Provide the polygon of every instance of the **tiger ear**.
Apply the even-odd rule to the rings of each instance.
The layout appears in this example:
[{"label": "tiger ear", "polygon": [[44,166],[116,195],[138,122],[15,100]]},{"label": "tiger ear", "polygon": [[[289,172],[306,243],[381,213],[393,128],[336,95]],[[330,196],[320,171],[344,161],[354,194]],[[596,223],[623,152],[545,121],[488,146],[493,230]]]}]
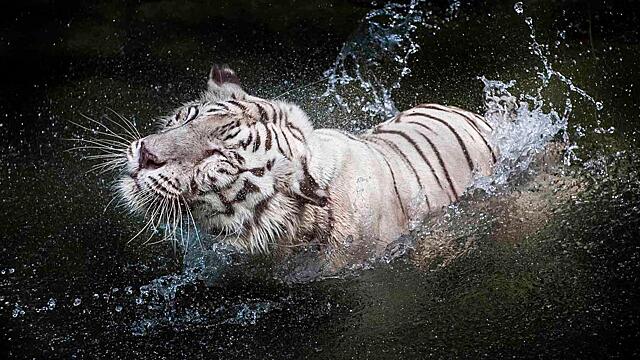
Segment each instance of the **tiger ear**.
[{"label": "tiger ear", "polygon": [[230,99],[245,99],[246,94],[241,87],[239,78],[233,70],[226,65],[220,65],[214,64],[210,70],[208,82],[208,93],[215,98],[216,101],[222,101]]},{"label": "tiger ear", "polygon": [[208,86],[223,86],[224,84],[231,83],[240,86],[240,81],[238,77],[233,70],[226,65],[222,65],[214,64],[210,70]]}]

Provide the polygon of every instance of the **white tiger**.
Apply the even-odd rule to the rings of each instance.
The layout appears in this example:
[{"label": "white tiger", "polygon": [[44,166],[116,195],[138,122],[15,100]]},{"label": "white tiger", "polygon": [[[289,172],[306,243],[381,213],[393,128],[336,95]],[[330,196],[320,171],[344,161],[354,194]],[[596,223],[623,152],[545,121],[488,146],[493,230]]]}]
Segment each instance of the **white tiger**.
[{"label": "white tiger", "polygon": [[339,269],[351,259],[362,259],[379,253],[392,242],[408,232],[413,221],[420,220],[428,213],[458,200],[475,174],[489,174],[496,159],[496,150],[487,140],[493,128],[480,116],[457,108],[431,104],[416,106],[358,136],[334,129],[314,129],[304,112],[296,105],[280,101],[271,101],[248,95],[243,91],[234,72],[230,68],[214,66],[206,90],[200,98],[177,109],[173,115],[163,119],[162,127],[158,132],[132,142],[126,152],[127,173],[119,181],[120,192],[133,209],[142,209],[149,216],[175,225],[182,210],[192,213],[199,227],[246,252],[287,254],[295,247],[311,243],[322,248],[327,268]]}]

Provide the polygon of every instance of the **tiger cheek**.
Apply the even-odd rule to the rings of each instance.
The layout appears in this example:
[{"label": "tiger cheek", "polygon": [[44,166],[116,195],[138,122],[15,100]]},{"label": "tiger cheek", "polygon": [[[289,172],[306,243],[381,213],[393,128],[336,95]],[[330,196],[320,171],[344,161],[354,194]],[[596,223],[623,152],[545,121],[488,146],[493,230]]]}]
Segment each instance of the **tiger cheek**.
[{"label": "tiger cheek", "polygon": [[192,181],[192,191],[196,192],[198,191],[205,192],[210,191],[213,185],[207,173],[206,169],[202,166],[198,164],[194,170]]}]

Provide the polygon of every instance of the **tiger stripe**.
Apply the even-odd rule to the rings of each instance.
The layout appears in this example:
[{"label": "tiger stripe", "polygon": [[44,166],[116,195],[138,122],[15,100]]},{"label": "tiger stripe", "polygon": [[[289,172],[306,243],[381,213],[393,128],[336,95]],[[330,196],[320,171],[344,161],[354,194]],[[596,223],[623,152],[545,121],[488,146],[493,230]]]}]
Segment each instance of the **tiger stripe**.
[{"label": "tiger stripe", "polygon": [[436,117],[429,114],[419,113],[413,113],[404,116],[409,117],[424,117],[442,124],[448,128],[455,137],[464,155],[470,170],[474,168],[473,162],[469,154],[467,146],[456,130],[447,122],[441,119]]},{"label": "tiger stripe", "polygon": [[[399,114],[360,135],[332,129],[314,129],[306,114],[298,106],[280,101],[269,101],[248,95],[234,86],[230,88],[218,89],[206,95],[207,101],[189,103],[167,118],[163,130],[149,136],[142,149],[142,139],[127,150],[128,166],[136,171],[127,176],[133,177],[140,173],[147,173],[144,182],[124,180],[125,194],[147,190],[175,197],[185,194],[188,201],[209,203],[209,207],[199,205],[194,217],[203,220],[208,230],[222,229],[230,241],[251,252],[268,252],[272,245],[292,245],[308,240],[326,241],[337,246],[354,243],[353,248],[343,250],[351,255],[363,250],[357,239],[372,238],[366,249],[383,247],[409,231],[411,225],[428,213],[459,200],[476,175],[489,175],[497,158],[496,149],[489,141],[493,126],[481,116],[458,108],[434,104],[422,104]],[[168,161],[180,164],[175,166],[161,167]],[[214,77],[208,86],[220,85]],[[141,166],[148,166],[148,171],[138,171]],[[186,157],[177,160],[173,154]]]},{"label": "tiger stripe", "polygon": [[[349,140],[363,144],[383,158],[393,185],[395,194],[403,214],[407,215],[407,209],[398,181],[412,179],[415,188],[421,191],[428,209],[433,208],[443,201],[457,201],[467,185],[458,181],[462,173],[466,179],[477,169],[474,160],[477,152],[475,142],[482,144],[493,161],[497,158],[486,137],[491,127],[479,116],[459,109],[435,104],[422,104],[407,112],[404,112],[374,128],[367,136],[357,136],[343,132],[337,132]],[[288,119],[287,110],[268,102],[230,100],[221,108],[229,109],[233,106],[247,114],[254,107],[256,125],[246,139],[239,143],[245,151],[252,144],[251,152],[275,150],[289,159],[294,155],[292,140],[304,144],[307,140],[301,129]],[[225,130],[227,134],[223,140],[233,140],[240,132],[238,123],[233,123]],[[450,164],[450,157],[461,156],[463,168],[456,167]],[[451,144],[458,144],[458,155],[450,154]],[[264,171],[250,170],[255,175],[263,176]],[[434,202],[430,196],[443,197]],[[452,140],[443,143],[442,139],[448,138]],[[442,147],[449,149],[443,154]],[[261,127],[267,132],[262,134]],[[399,160],[391,161],[394,157]]]},{"label": "tiger stripe", "polygon": [[457,115],[461,117],[473,128],[485,145],[490,152],[492,157],[493,162],[496,162],[496,156],[494,151],[487,141],[474,121],[467,115],[462,111],[455,108],[446,108],[441,105],[431,104],[427,104],[429,105],[424,105],[418,106],[422,108],[433,109],[445,112],[449,112]]},{"label": "tiger stripe", "polygon": [[[440,188],[440,189],[444,189],[443,185],[435,170],[431,163],[425,155],[422,150],[414,140],[405,133],[400,131],[386,130],[375,129],[377,130],[373,133],[384,134],[384,133],[397,135],[403,137],[406,141],[410,143],[426,164],[432,174],[436,180]],[[458,197],[452,186],[452,190],[456,201]]]}]

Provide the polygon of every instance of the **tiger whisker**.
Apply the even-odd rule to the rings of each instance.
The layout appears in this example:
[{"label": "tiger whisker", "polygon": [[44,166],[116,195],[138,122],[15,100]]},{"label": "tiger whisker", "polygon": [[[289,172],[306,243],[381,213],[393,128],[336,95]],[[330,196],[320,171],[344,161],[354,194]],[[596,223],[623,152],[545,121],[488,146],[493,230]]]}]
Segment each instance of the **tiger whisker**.
[{"label": "tiger whisker", "polygon": [[116,169],[121,167],[125,163],[120,159],[113,159],[105,162],[94,165],[85,172],[85,174],[91,173],[92,172],[96,172],[100,174]]},{"label": "tiger whisker", "polygon": [[133,139],[137,139],[141,137],[136,134],[137,133],[131,132],[128,128],[112,119],[107,115],[103,115],[103,118],[108,121],[114,124],[123,130],[124,134],[129,137]]},{"label": "tiger whisker", "polygon": [[69,150],[89,150],[96,149],[101,150],[112,153],[125,154],[127,148],[126,146],[110,144],[102,143],[95,143],[91,144],[87,143],[88,144],[77,145]]},{"label": "tiger whisker", "polygon": [[130,144],[120,139],[104,138],[65,138],[64,140],[70,141],[83,142],[89,142],[93,141],[111,145],[115,145],[119,146],[126,147]]},{"label": "tiger whisker", "polygon": [[[195,234],[196,234],[196,238],[201,248],[203,247],[195,221],[195,220],[188,206],[188,205],[185,206],[185,207],[187,214],[188,217],[190,217],[193,225]],[[187,205],[186,200],[181,196],[183,200]],[[186,252],[186,247],[185,250]]]},{"label": "tiger whisker", "polygon": [[115,149],[116,151],[124,153],[128,147],[127,144],[109,141],[108,139],[93,139],[67,138],[66,141],[75,141],[79,143],[74,147],[68,150],[80,150],[88,148],[106,148]]},{"label": "tiger whisker", "polygon": [[101,174],[111,170],[114,170],[120,167],[120,163],[102,163],[93,166],[86,171],[85,174],[88,174],[94,172]]},{"label": "tiger whisker", "polygon": [[[154,202],[158,201],[157,205],[153,206],[154,204],[152,201],[151,205],[147,210],[147,211],[152,208],[154,208],[154,209],[149,218],[149,220],[145,226],[135,237],[128,241],[130,242],[136,237],[140,235],[140,234],[145,228],[149,228],[149,225],[153,230],[153,231],[149,238],[144,242],[143,241],[143,245],[146,244],[153,235],[157,229],[157,225],[155,224],[155,220],[158,213],[161,209],[162,205],[162,201],[163,199],[156,196],[155,198],[154,196]],[[145,216],[146,218],[146,212],[145,214],[144,218]]]},{"label": "tiger whisker", "polygon": [[160,212],[157,216],[157,223],[155,220],[156,216],[155,212],[151,217],[152,221],[152,225],[153,231],[146,241],[143,242],[142,245],[146,245],[157,231],[161,221],[165,208],[164,209],[164,204],[166,200],[166,197],[163,197],[159,204],[157,208]]},{"label": "tiger whisker", "polygon": [[103,210],[103,214],[106,213],[106,212],[108,208],[115,200],[119,198],[118,194],[115,194],[107,204],[104,208]]},{"label": "tiger whisker", "polygon": [[176,198],[172,200],[173,220],[172,218],[173,224],[172,223],[173,231],[173,243],[174,251],[176,251],[177,235],[176,236],[178,221],[177,217],[180,210],[180,205],[179,200],[180,199]]},{"label": "tiger whisker", "polygon": [[[124,125],[121,123],[113,119],[106,114],[102,116],[104,118],[111,123],[123,130],[126,135],[131,137],[132,138],[140,138],[139,133],[138,135],[137,130],[132,131],[128,122],[124,121]],[[113,110],[109,108],[106,109],[108,109],[116,114],[117,117],[121,119],[123,118]]]},{"label": "tiger whisker", "polygon": [[[83,114],[79,114],[82,116],[86,119],[100,126],[105,129],[108,133],[109,134],[103,133],[103,134],[114,137],[118,138],[127,143],[129,143],[134,140],[137,139],[134,135],[132,138],[128,139],[124,137],[124,136],[117,133],[113,130],[104,124],[90,117]],[[127,135],[129,135],[128,132]]]},{"label": "tiger whisker", "polygon": [[139,236],[151,223],[152,219],[150,219],[143,228],[140,229],[132,238],[127,241],[127,244],[131,243],[131,242]]},{"label": "tiger whisker", "polygon": [[123,155],[125,154],[107,153],[99,153],[101,154],[86,155],[82,157],[85,159],[111,159],[116,160],[127,161],[126,160]]},{"label": "tiger whisker", "polygon": [[141,138],[141,136],[134,124],[128,119],[124,117],[124,116],[117,112],[113,109],[109,107],[106,108],[113,113],[125,123],[134,133],[134,135],[137,135],[137,138]]},{"label": "tiger whisker", "polygon": [[130,143],[132,140],[127,139],[121,136],[116,134],[101,123],[94,120],[81,114],[84,117],[88,119],[93,122],[95,122],[105,128],[111,132],[105,132],[98,130],[89,128],[85,126],[75,122],[71,120],[69,120],[69,122],[80,128],[93,134],[97,134],[121,140],[124,143]]},{"label": "tiger whisker", "polygon": [[119,153],[109,149],[97,147],[75,147],[66,150],[67,152],[81,150],[98,150],[102,151],[101,153],[92,155],[87,155],[83,157],[87,158],[88,156],[101,155],[108,155],[115,156],[124,157],[124,153]]}]

